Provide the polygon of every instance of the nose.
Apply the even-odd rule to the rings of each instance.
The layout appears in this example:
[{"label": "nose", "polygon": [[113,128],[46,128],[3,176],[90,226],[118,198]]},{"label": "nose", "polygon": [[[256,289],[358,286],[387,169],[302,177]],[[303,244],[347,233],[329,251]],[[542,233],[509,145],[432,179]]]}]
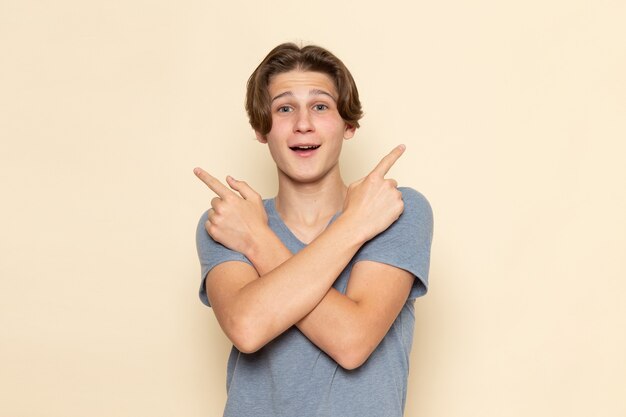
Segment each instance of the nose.
[{"label": "nose", "polygon": [[309,111],[305,109],[297,113],[297,118],[295,122],[294,128],[294,132],[305,133],[314,131],[314,125]]}]

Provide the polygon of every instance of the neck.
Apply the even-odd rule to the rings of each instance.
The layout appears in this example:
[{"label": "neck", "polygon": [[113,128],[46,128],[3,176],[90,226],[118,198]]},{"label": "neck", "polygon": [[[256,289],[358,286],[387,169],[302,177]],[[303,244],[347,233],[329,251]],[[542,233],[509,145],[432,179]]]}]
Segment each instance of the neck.
[{"label": "neck", "polygon": [[335,171],[318,180],[305,183],[297,182],[279,172],[279,189],[275,201],[276,209],[285,223],[292,228],[307,228],[318,229],[326,226],[331,217],[342,209],[347,190],[339,171],[337,168]]}]

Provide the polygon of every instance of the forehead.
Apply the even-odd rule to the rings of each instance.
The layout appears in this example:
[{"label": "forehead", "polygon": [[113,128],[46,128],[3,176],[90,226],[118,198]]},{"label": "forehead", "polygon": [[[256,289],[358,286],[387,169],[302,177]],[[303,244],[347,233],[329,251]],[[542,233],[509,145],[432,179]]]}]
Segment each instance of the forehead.
[{"label": "forehead", "polygon": [[271,99],[277,95],[285,92],[300,93],[304,93],[308,94],[310,90],[321,90],[330,94],[334,97],[338,97],[335,84],[331,77],[325,73],[309,71],[294,70],[277,74],[271,77],[268,88]]}]

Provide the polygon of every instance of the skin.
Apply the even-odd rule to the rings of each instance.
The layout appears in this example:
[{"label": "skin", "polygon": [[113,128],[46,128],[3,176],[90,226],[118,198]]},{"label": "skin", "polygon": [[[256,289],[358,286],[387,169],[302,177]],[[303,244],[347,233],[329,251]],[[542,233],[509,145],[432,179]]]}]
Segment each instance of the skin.
[{"label": "skin", "polygon": [[[228,187],[198,167],[193,172],[218,196],[211,201],[206,230],[216,241],[247,256],[254,266],[239,262],[225,262],[212,269],[207,276],[207,293],[219,323],[233,344],[244,353],[254,352],[292,326],[296,326],[315,344],[344,368],[353,369],[363,364],[385,335],[404,305],[414,279],[410,273],[388,265],[367,261],[358,262],[352,270],[345,295],[332,288],[332,284],[361,246],[396,221],[404,209],[401,195],[394,180],[384,177],[404,151],[404,145],[396,147],[364,178],[348,186],[342,180],[339,168],[339,157],[343,140],[352,138],[356,130],[341,119],[336,107],[337,94],[333,81],[327,75],[314,72],[292,71],[276,75],[270,81],[269,92],[272,99],[272,129],[266,136],[257,133],[257,140],[267,144],[277,167],[279,190],[275,200],[277,211],[285,223],[300,240],[309,244],[295,256],[286,248],[270,228],[260,195],[244,182],[227,177]],[[320,145],[316,150],[297,152],[291,149],[300,145]],[[339,217],[328,227],[329,218],[341,211]]]}]

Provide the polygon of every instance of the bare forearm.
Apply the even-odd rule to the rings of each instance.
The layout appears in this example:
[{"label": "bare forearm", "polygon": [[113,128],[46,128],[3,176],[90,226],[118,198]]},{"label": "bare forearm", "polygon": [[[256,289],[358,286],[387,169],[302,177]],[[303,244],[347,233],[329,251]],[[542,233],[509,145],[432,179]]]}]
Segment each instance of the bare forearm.
[{"label": "bare forearm", "polygon": [[[367,342],[359,339],[358,329],[365,327],[363,323],[359,322],[358,304],[348,297],[331,287],[326,293],[321,301],[305,317],[295,324],[313,343],[339,362],[347,362],[344,352],[354,352],[353,346],[358,346],[369,354],[376,346],[368,346]],[[287,247],[276,237],[276,239],[263,241],[263,245],[258,245],[258,251],[249,257],[260,275],[265,275],[293,256]]]},{"label": "bare forearm", "polygon": [[[207,289],[219,322],[236,345],[250,351],[255,350],[300,321],[316,307],[328,292],[333,283],[363,243],[385,230],[398,219],[404,208],[402,197],[394,180],[388,180],[383,177],[405,149],[400,145],[381,160],[370,174],[349,186],[345,197],[342,215],[309,245],[293,256],[283,251],[270,255],[266,248],[279,245],[277,238],[267,226],[267,218],[260,196],[245,183],[230,179],[229,186],[241,195],[236,195],[208,173],[200,169],[194,171],[219,197],[212,200],[205,228],[214,240],[233,250],[238,250],[250,258],[257,269],[232,265],[214,269],[209,273]],[[257,239],[259,229],[262,236]],[[268,267],[258,265],[268,263]]]},{"label": "bare forearm", "polygon": [[357,358],[366,358],[373,351],[377,344],[372,339],[366,330],[368,326],[367,315],[360,304],[332,287],[317,306],[310,313],[297,323],[297,327],[318,347],[342,366],[348,368],[352,368],[360,365]]},{"label": "bare forearm", "polygon": [[244,327],[243,331],[253,335],[252,346],[262,345],[295,324],[314,309],[326,294],[338,276],[363,243],[354,237],[348,224],[339,219],[322,234],[296,255],[292,256],[275,235],[262,239],[263,255],[251,253],[249,257],[252,261],[260,276],[239,289],[229,310],[233,312],[233,320]]}]

